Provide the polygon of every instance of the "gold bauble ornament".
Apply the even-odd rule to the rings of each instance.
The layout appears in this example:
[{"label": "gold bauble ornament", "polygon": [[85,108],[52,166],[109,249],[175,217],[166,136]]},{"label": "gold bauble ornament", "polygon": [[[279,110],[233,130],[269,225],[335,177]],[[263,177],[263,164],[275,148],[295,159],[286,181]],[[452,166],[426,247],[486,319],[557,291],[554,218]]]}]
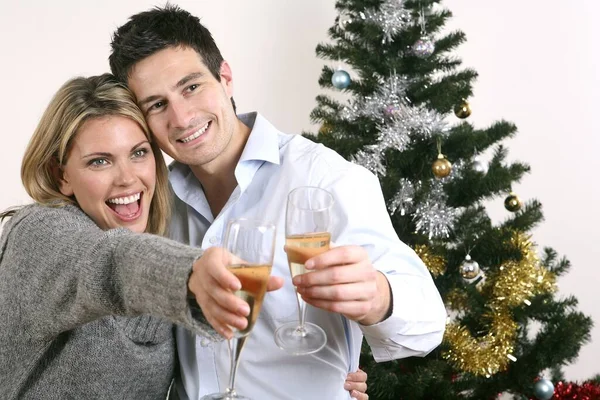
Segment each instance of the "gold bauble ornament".
[{"label": "gold bauble ornament", "polygon": [[515,193],[511,192],[504,202],[504,206],[507,210],[511,212],[515,212],[521,209],[523,204],[521,200]]},{"label": "gold bauble ornament", "polygon": [[440,153],[437,158],[432,165],[432,170],[435,177],[440,179],[448,176],[451,172],[452,168],[452,164]]},{"label": "gold bauble ornament", "polygon": [[460,104],[457,104],[454,108],[454,112],[457,117],[461,119],[464,119],[470,116],[472,111],[470,106],[468,102],[464,99],[463,99]]}]

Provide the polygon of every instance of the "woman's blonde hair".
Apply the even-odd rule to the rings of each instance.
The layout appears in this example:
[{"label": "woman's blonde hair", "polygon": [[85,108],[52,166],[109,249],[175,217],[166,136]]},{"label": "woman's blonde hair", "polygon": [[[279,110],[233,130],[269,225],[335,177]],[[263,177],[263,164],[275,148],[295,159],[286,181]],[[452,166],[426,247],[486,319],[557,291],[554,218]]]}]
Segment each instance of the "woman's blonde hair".
[{"label": "woman's blonde hair", "polygon": [[139,125],[148,139],[155,157],[156,169],[156,186],[149,213],[149,218],[146,233],[165,234],[170,214],[170,195],[167,177],[168,172],[161,152],[157,144],[153,141],[142,113],[136,104],[133,94],[110,73],[87,78],[77,77],[64,84],[55,95],[44,113],[26,149],[21,168],[21,176],[24,187],[31,198],[41,204],[52,206],[76,203],[75,199],[63,195],[59,189],[59,176],[58,169],[65,164],[74,139],[78,131],[87,120],[109,116],[121,116],[131,119]]}]

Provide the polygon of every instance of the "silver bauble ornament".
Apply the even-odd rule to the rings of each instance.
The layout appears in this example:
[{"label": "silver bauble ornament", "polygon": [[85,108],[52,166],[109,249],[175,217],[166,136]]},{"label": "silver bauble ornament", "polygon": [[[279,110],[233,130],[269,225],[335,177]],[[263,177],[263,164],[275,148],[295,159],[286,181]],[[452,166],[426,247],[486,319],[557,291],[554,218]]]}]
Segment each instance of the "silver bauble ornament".
[{"label": "silver bauble ornament", "polygon": [[427,36],[423,35],[413,44],[412,49],[413,54],[420,58],[427,58],[431,56],[435,50],[435,46],[433,41]]},{"label": "silver bauble ornament", "polygon": [[333,86],[337,88],[338,89],[344,89],[346,88],[350,85],[351,81],[350,75],[346,71],[339,69],[332,76],[331,83],[332,81]]},{"label": "silver bauble ornament", "polygon": [[481,270],[478,263],[476,261],[471,259],[470,255],[466,255],[465,259],[461,265],[460,264],[459,270],[461,275],[465,281],[470,283],[476,280],[480,276]]},{"label": "silver bauble ornament", "polygon": [[541,379],[534,383],[533,392],[536,398],[540,400],[547,400],[551,399],[554,393],[554,385],[550,380],[546,379]]}]

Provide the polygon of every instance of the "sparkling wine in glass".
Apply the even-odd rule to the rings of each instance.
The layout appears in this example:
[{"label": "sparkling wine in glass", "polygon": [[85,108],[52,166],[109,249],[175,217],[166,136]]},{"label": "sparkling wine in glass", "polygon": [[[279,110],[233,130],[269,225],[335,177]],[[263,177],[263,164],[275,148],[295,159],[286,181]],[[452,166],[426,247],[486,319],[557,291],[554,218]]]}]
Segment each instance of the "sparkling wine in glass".
[{"label": "sparkling wine in glass", "polygon": [[246,341],[258,317],[266,292],[267,285],[271,270],[273,259],[276,234],[276,229],[274,225],[260,221],[245,219],[237,219],[229,222],[225,236],[224,247],[233,257],[234,261],[229,263],[227,267],[241,282],[241,289],[234,293],[249,304],[250,310],[247,327],[242,330],[234,329],[233,339],[229,340],[230,362],[230,376],[228,388],[225,392],[203,396],[201,400],[251,400],[235,392],[235,378],[241,352]]},{"label": "sparkling wine in glass", "polygon": [[[330,246],[330,227],[331,209],[333,205],[333,196],[326,190],[315,187],[299,187],[289,192],[286,210],[286,249],[291,277],[308,272],[305,267],[305,261],[328,250]],[[315,324],[305,321],[306,311],[306,304],[297,292],[297,297],[299,316],[299,322],[290,322],[279,327],[275,333],[275,342],[280,348],[293,355],[301,355],[314,353],[322,349],[328,340],[324,330]]]}]

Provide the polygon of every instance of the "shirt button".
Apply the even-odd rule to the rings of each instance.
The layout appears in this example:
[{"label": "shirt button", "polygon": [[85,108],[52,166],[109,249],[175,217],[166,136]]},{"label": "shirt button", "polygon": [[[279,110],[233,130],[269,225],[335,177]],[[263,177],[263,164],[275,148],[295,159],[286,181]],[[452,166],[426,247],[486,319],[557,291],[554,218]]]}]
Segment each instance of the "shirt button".
[{"label": "shirt button", "polygon": [[219,243],[219,238],[217,236],[213,236],[209,239],[209,243],[213,245],[215,245]]}]

